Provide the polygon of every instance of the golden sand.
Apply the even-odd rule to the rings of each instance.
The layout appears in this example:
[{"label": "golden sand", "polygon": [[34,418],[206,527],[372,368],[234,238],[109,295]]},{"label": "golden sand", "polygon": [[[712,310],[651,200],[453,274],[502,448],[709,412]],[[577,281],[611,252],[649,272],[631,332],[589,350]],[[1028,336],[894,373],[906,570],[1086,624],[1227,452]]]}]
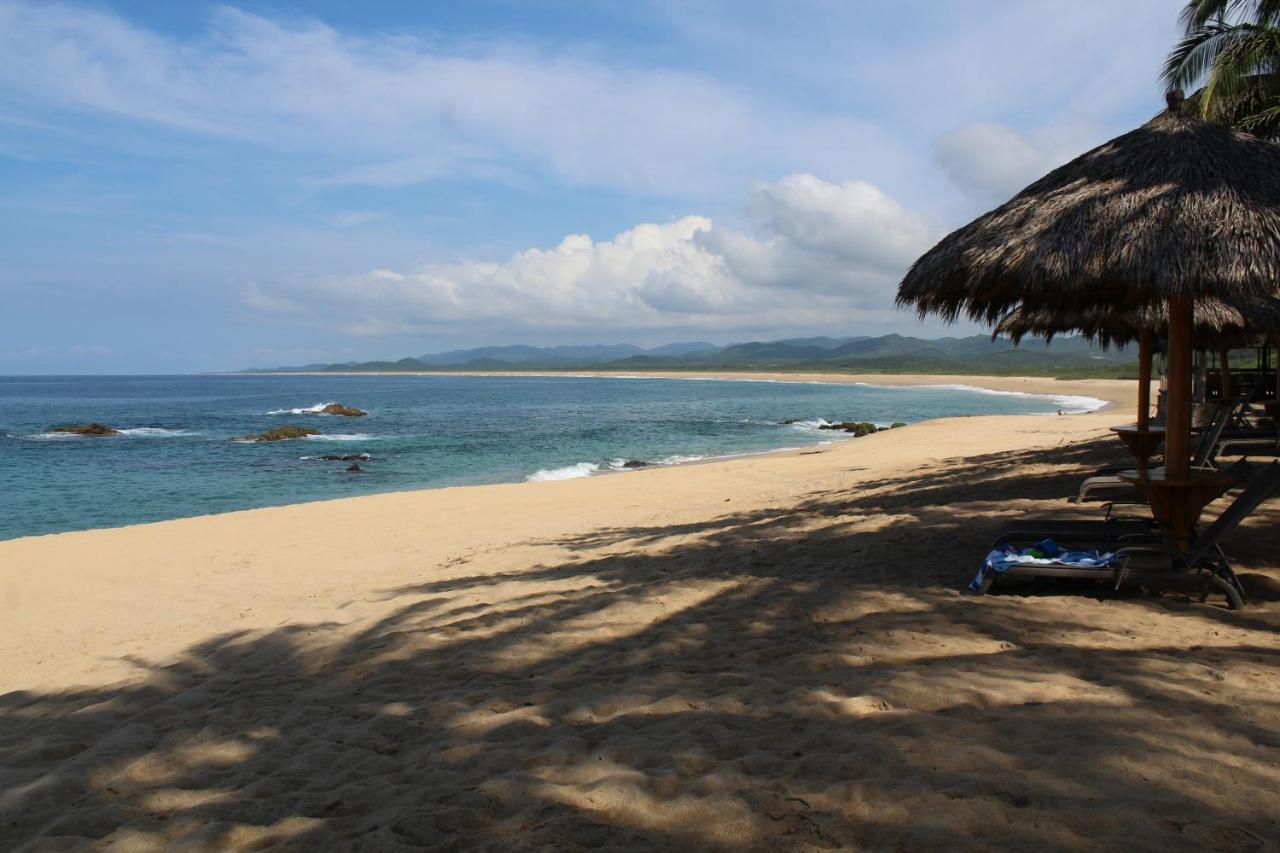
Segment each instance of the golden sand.
[{"label": "golden sand", "polygon": [[607,848],[1263,850],[1280,838],[1280,512],[1273,503],[1231,538],[1231,557],[1258,603],[1238,613],[1172,595],[1113,594],[1090,586],[1023,588],[981,599],[961,593],[1003,518],[1080,512],[1064,500],[1086,470],[1124,456],[1105,428],[1127,420],[1133,383],[878,375],[870,381],[969,384],[1114,399],[1118,408],[1093,415],[950,418],[802,451],[576,480],[387,494],[0,543],[0,848],[222,849]]}]

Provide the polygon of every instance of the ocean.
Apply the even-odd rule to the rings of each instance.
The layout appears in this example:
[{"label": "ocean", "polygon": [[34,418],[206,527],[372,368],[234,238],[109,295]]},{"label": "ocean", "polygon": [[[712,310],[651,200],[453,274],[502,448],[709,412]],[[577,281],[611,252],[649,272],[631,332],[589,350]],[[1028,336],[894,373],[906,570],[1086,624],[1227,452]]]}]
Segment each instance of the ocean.
[{"label": "ocean", "polygon": [[[959,415],[1075,412],[1097,407],[1102,401],[988,391],[960,386],[896,387],[790,381],[518,376],[260,376],[0,377],[0,539],[115,526],[228,511],[381,492],[475,484],[565,479],[605,474],[628,475],[627,463],[660,466],[845,440],[844,434],[817,429],[823,422],[868,421],[882,425]],[[267,443],[240,442],[231,439],[285,425],[311,426],[323,434],[305,439]],[[92,421],[121,430],[121,435],[90,437],[50,433],[51,426]],[[356,419],[312,413],[334,400],[370,412]],[[363,454],[360,473],[345,470],[353,463],[321,457]]]}]

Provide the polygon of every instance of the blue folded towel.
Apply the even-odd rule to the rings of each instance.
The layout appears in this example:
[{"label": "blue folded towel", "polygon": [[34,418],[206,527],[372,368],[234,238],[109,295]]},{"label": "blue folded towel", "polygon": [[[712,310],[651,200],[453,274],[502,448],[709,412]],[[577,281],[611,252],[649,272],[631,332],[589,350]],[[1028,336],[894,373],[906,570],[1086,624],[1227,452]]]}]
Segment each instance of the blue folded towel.
[{"label": "blue folded towel", "polygon": [[1076,567],[1107,567],[1115,564],[1119,556],[1113,552],[1062,550],[1053,539],[1045,539],[1034,546],[1017,551],[1012,545],[1004,544],[989,552],[973,581],[968,585],[971,590],[978,591],[987,573],[991,571],[1002,573],[1012,566],[1021,565],[1069,566]]}]

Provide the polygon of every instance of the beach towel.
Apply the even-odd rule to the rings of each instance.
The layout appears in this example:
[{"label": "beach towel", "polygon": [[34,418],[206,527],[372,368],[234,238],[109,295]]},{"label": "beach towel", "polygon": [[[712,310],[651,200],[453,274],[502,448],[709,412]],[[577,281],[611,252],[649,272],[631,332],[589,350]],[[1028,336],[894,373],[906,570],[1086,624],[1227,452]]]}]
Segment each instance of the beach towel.
[{"label": "beach towel", "polygon": [[991,571],[1003,573],[1013,566],[1030,565],[1084,567],[1107,567],[1116,564],[1118,555],[1113,552],[1062,550],[1053,539],[1045,539],[1033,546],[1019,550],[1006,543],[990,551],[969,587],[973,591],[980,590],[984,577]]}]

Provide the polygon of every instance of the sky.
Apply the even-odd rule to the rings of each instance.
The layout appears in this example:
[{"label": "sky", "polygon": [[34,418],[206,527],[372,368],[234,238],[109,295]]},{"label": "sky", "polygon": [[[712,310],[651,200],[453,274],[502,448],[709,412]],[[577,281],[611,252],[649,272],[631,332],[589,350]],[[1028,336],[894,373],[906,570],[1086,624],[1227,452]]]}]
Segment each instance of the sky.
[{"label": "sky", "polygon": [[1180,0],[958,0],[747,2],[338,2],[0,2],[0,373],[172,373],[387,358],[479,345],[754,340],[804,335],[969,334],[976,326],[945,327],[892,306],[897,284],[913,260],[949,231],[1000,203],[1046,171],[1149,119],[1164,105],[1157,72],[1175,36]]}]

